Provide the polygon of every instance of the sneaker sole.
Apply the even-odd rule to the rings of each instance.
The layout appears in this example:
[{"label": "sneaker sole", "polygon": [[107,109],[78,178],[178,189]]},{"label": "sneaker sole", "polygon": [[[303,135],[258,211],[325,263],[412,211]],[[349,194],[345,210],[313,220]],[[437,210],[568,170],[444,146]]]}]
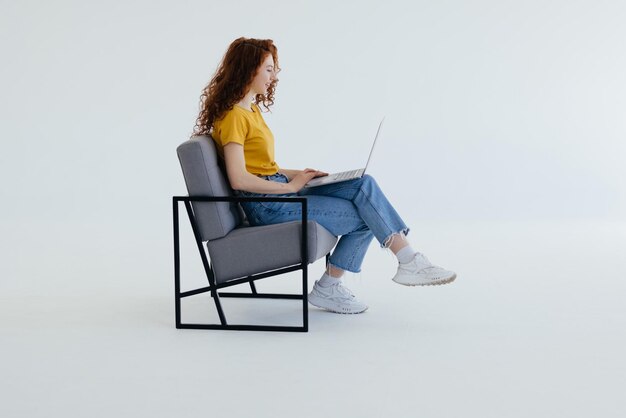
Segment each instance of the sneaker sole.
[{"label": "sneaker sole", "polygon": [[412,284],[408,283],[403,283],[399,282],[394,279],[391,280],[401,285],[410,286],[414,287],[415,286],[434,286],[448,284],[452,282],[457,278],[456,274],[455,274],[449,278],[444,280],[431,282],[423,283],[418,283]]},{"label": "sneaker sole", "polygon": [[[308,302],[312,305],[319,308],[335,313],[340,314],[359,314],[364,312],[369,308],[367,307],[360,311],[349,312],[343,311],[336,309],[330,308],[332,307],[323,306],[320,304],[313,301],[311,301],[311,296],[308,297]],[[315,297],[313,296],[313,297],[315,301]]]}]

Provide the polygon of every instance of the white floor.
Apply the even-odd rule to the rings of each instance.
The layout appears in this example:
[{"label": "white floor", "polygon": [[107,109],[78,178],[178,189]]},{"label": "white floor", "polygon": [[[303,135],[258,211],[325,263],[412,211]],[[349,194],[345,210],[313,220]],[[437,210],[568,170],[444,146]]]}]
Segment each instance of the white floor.
[{"label": "white floor", "polygon": [[[371,306],[365,314],[348,316],[331,314],[310,308],[310,333],[275,333],[178,330],[174,328],[172,262],[169,224],[158,232],[139,225],[132,239],[115,240],[123,231],[48,224],[46,234],[56,233],[55,239],[40,240],[42,226],[32,225],[27,229],[4,225],[2,280],[0,290],[0,417],[209,417],[604,417],[625,417],[626,409],[623,393],[626,386],[626,307],[626,223],[592,222],[553,222],[531,223],[497,222],[412,224],[411,241],[435,262],[458,272],[458,280],[451,285],[428,288],[405,288],[389,281],[395,270],[394,258],[372,243],[361,274],[346,277],[346,285]],[[299,304],[292,301],[256,301],[226,300],[225,307],[230,320],[297,323]],[[216,319],[212,303],[200,295],[184,304],[186,321]],[[185,243],[185,289],[204,284],[194,246]],[[261,281],[259,291],[297,290],[298,275]],[[321,261],[310,267],[311,280],[318,277],[324,267]]]}]

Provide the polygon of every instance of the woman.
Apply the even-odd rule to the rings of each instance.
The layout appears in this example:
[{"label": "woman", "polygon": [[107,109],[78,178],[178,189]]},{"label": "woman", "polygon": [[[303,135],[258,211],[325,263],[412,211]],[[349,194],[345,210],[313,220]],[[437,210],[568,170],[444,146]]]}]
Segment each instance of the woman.
[{"label": "woman", "polygon": [[[306,196],[308,206],[307,219],[315,221],[340,238],[330,257],[325,273],[314,285],[308,299],[312,305],[337,313],[360,313],[368,309],[340,281],[345,271],[358,272],[370,242],[376,238],[383,248],[389,248],[398,257],[399,265],[393,281],[408,286],[446,284],[457,278],[455,273],[431,264],[424,255],[413,250],[406,239],[409,230],[382,192],[372,176],[366,175],[361,178],[312,188],[303,188],[306,183],[315,177],[323,176],[328,174],[314,169],[297,170],[281,168],[274,159],[274,136],[263,120],[259,103],[267,110],[273,105],[279,67],[276,47],[271,40],[238,38],[231,43],[215,75],[201,95],[201,110],[194,129],[194,135],[211,135],[216,144],[219,156],[224,160],[229,182],[236,194],[244,196]],[[301,219],[300,207],[291,203],[279,202],[247,202],[241,204],[252,225],[273,224]]]}]

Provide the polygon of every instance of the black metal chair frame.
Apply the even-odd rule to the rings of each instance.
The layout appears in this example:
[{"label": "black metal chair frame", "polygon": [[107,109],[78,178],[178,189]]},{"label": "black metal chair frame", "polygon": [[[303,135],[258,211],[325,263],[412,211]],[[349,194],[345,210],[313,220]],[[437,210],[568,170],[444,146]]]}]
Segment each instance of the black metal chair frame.
[{"label": "black metal chair frame", "polygon": [[[175,307],[176,329],[211,329],[234,330],[269,331],[308,332],[308,312],[307,279],[308,268],[307,257],[308,250],[307,237],[307,199],[300,197],[262,197],[216,196],[204,197],[173,196],[174,253],[175,289]],[[218,284],[216,282],[214,273],[203,246],[201,237],[194,213],[190,202],[288,202],[302,204],[302,223],[301,262],[295,265]],[[250,298],[292,299],[302,299],[302,326],[239,325],[228,324],[219,297]],[[209,286],[183,292],[180,288],[180,255],[179,232],[179,202],[184,202],[209,285]],[[181,299],[189,296],[211,292],[220,320],[220,324],[209,324],[181,323]],[[255,286],[254,281],[290,272],[302,269],[302,294],[290,294],[258,293]],[[244,283],[249,283],[252,293],[234,292],[222,292],[218,290]],[[328,263],[328,254],[325,259]]]}]

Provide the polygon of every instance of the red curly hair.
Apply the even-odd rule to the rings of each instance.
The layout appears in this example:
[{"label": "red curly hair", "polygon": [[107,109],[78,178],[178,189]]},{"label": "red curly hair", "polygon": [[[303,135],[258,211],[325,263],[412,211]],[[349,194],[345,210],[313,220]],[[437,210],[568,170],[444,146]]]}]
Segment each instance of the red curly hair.
[{"label": "red curly hair", "polygon": [[[232,109],[234,105],[243,99],[259,68],[269,53],[273,56],[275,69],[279,69],[278,62],[277,49],[272,40],[268,39],[263,40],[240,37],[232,42],[228,48],[215,74],[209,83],[203,90],[200,97],[200,111],[192,135],[206,135],[210,133],[215,121],[220,119],[226,111]],[[256,105],[262,103],[267,111],[274,103],[274,94],[277,80],[273,80],[266,94],[257,94],[254,101]]]}]

